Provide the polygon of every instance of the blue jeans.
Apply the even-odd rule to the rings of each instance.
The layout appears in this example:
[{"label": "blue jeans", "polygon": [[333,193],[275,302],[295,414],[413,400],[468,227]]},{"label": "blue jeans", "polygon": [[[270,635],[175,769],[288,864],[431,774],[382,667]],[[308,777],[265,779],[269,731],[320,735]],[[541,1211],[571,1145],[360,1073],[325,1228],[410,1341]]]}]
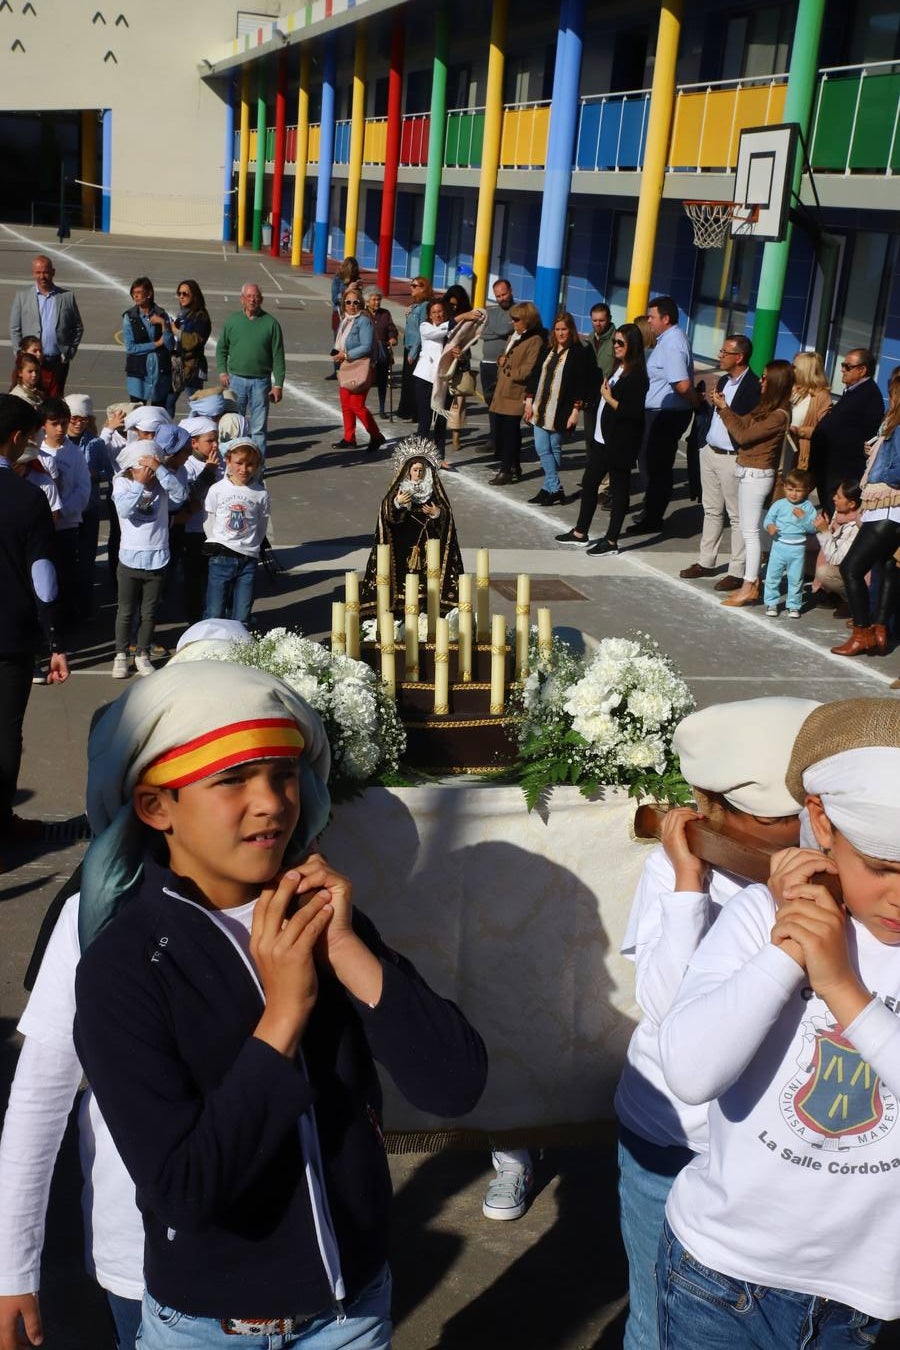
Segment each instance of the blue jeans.
[{"label": "blue jeans", "polygon": [[549,493],[556,493],[562,489],[558,471],[561,465],[562,451],[562,433],[555,431],[550,431],[533,424],[534,445],[544,472],[543,489]]},{"label": "blue jeans", "polygon": [[657,1268],[659,1340],[662,1350],[809,1350],[843,1350],[850,1347],[875,1345],[880,1329],[880,1321],[848,1306],[817,1296],[745,1283],[704,1266],[692,1257],[665,1222],[660,1243]]},{"label": "blue jeans", "polygon": [[247,419],[249,426],[249,435],[259,449],[263,459],[266,455],[266,439],[267,425],[270,403],[269,394],[272,386],[270,377],[249,377],[229,374],[229,386],[237,399],[239,412]]},{"label": "blue jeans", "polygon": [[764,601],[767,606],[776,605],[779,599],[782,576],[787,575],[787,609],[800,611],[802,604],[802,597],[806,549],[804,543],[796,544],[787,544],[775,540],[771,548],[766,573],[764,589]]},{"label": "blue jeans", "polygon": [[142,1300],[125,1298],[106,1290],[106,1296],[114,1324],[117,1350],[134,1350],[142,1318]]},{"label": "blue jeans", "polygon": [[205,618],[230,618],[246,624],[250,619],[257,559],[253,557],[240,557],[235,554],[222,554],[209,557]]},{"label": "blue jeans", "polygon": [[667,1199],[675,1178],[695,1155],[686,1147],[656,1145],[634,1134],[624,1126],[620,1126],[618,1154],[619,1176],[620,1228],[629,1266],[629,1311],[623,1339],[623,1350],[657,1350],[657,1298],[655,1270]]},{"label": "blue jeans", "polygon": [[343,1314],[332,1313],[313,1318],[295,1333],[287,1335],[232,1334],[224,1331],[218,1319],[190,1316],[162,1306],[148,1294],[144,1294],[143,1319],[137,1342],[138,1350],[285,1350],[288,1346],[301,1350],[390,1350],[392,1330],[391,1313],[392,1280],[389,1268],[386,1264],[376,1278],[351,1302],[345,1305]]}]

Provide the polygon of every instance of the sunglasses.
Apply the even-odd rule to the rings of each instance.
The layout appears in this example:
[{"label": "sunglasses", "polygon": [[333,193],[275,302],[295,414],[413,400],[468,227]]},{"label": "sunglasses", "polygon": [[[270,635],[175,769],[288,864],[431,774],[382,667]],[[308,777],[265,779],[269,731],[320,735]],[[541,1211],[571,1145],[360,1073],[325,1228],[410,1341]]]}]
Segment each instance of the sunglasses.
[{"label": "sunglasses", "polygon": [[356,307],[360,307],[362,303],[358,300],[349,300],[345,302],[345,308]]},{"label": "sunglasses", "polygon": [[625,340],[616,338],[614,338],[612,345],[615,347],[623,347],[627,345]]},{"label": "sunglasses", "polygon": [[186,296],[190,297],[191,293],[189,289],[183,288],[185,289],[178,289],[176,293],[179,296]]},{"label": "sunglasses", "polygon": [[856,363],[840,362],[840,368],[845,371],[857,369],[863,367],[865,363]]}]

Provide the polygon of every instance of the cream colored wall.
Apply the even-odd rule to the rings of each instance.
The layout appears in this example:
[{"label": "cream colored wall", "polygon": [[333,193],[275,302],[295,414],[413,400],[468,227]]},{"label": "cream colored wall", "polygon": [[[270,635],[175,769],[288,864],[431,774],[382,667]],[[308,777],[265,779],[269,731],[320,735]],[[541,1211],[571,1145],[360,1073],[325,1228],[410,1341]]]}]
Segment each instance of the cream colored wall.
[{"label": "cream colored wall", "polygon": [[[201,79],[198,67],[235,34],[236,0],[29,0],[16,0],[0,14],[0,107],[9,110],[112,109],[111,230],[118,233],[190,238],[215,238],[220,236],[223,194],[225,106],[218,92]],[[98,10],[107,22],[91,22]],[[24,49],[11,50],[18,39]]]}]

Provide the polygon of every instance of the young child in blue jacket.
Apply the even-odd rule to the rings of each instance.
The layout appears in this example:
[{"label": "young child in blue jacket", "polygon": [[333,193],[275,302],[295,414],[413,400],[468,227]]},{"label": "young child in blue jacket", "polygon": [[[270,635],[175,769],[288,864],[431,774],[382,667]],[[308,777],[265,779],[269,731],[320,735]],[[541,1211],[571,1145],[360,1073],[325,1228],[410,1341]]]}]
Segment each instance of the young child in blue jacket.
[{"label": "young child in blue jacket", "polygon": [[809,536],[814,534],[817,512],[808,499],[813,483],[812,476],[803,470],[793,470],[784,477],[784,497],[771,505],[764,519],[763,526],[773,540],[766,571],[764,594],[767,617],[777,617],[782,577],[787,577],[787,615],[797,620],[801,614],[806,542]]}]

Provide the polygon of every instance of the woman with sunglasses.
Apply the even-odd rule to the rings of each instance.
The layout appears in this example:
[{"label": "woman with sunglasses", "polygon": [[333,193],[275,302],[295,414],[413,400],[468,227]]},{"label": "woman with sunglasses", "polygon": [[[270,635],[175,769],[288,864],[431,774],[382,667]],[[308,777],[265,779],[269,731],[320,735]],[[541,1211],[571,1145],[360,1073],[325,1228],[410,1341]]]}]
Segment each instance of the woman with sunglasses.
[{"label": "woman with sunglasses", "polygon": [[[357,419],[370,437],[365,450],[369,453],[375,452],[386,441],[373,416],[366,406],[366,399],[374,376],[375,328],[370,315],[364,310],[361,292],[350,288],[342,300],[342,316],[335,337],[335,346],[332,353],[338,373],[339,392],[343,423],[343,437],[333,444],[335,448],[358,448],[355,436]],[[369,362],[369,377],[351,388],[342,369],[347,362],[358,362],[366,358]]]},{"label": "woman with sunglasses", "polygon": [[[181,357],[183,369],[183,386],[189,397],[207,383],[208,371],[205,348],[211,332],[211,322],[202,292],[196,280],[188,279],[179,282],[176,293],[180,308],[171,325],[177,341],[176,353]],[[172,401],[172,412],[177,399],[176,394]]]},{"label": "woman with sunglasses", "polygon": [[489,481],[490,485],[501,486],[518,482],[521,477],[521,439],[527,387],[535,371],[539,370],[545,352],[546,340],[538,309],[532,302],[518,302],[509,309],[513,332],[497,362],[498,376],[489,411],[494,414],[493,423],[496,450],[500,463],[499,471]]},{"label": "woman with sunglasses", "polygon": [[562,459],[563,437],[577,426],[581,411],[590,397],[597,373],[596,361],[587,347],[582,344],[572,314],[562,311],[555,320],[547,354],[541,366],[533,371],[527,386],[524,414],[524,421],[532,425],[535,449],[544,472],[544,482],[537,495],[528,500],[544,506],[561,505],[566,501],[559,475]]},{"label": "woman with sunglasses", "polygon": [[631,473],[638,456],[644,429],[644,400],[649,386],[644,357],[644,342],[640,327],[626,322],[615,331],[613,348],[616,364],[609,378],[601,386],[601,398],[586,470],[583,479],[579,514],[575,527],[555,537],[561,542],[588,544],[590,526],[597,507],[599,486],[605,476],[609,475],[610,516],[606,534],[587,549],[593,555],[617,554],[619,535],[629,507]]}]

